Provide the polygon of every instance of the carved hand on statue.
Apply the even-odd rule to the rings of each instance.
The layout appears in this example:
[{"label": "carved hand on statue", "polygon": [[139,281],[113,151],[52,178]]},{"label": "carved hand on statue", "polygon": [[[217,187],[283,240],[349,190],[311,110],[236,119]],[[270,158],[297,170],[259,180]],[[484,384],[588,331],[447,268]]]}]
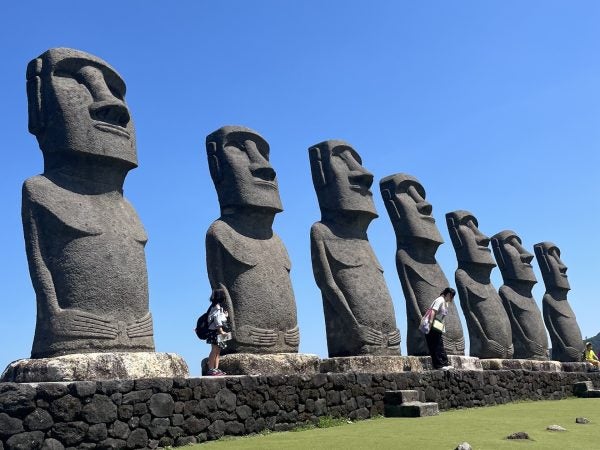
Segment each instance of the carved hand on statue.
[{"label": "carved hand on statue", "polygon": [[235,339],[239,342],[261,346],[274,346],[277,341],[278,334],[276,330],[267,329],[263,329],[248,325],[245,325],[236,330],[234,334]]},{"label": "carved hand on statue", "polygon": [[361,341],[365,344],[381,346],[384,341],[384,334],[377,330],[363,325],[358,325],[358,334]]},{"label": "carved hand on statue", "polygon": [[117,324],[113,323],[114,321],[102,318],[96,315],[79,310],[71,309],[63,309],[57,313],[53,321],[59,327],[64,335],[105,339],[115,339],[118,334],[118,328]]},{"label": "carved hand on statue", "polygon": [[388,346],[394,346],[399,345],[401,341],[401,337],[400,332],[398,329],[397,329],[389,333],[388,334]]}]

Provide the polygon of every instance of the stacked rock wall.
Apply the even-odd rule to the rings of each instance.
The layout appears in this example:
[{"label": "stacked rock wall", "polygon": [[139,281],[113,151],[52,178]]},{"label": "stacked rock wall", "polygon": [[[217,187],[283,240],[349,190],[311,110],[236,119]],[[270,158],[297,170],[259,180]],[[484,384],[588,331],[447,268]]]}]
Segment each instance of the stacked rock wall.
[{"label": "stacked rock wall", "polygon": [[310,376],[246,376],[219,378],[165,379],[32,384],[0,383],[0,449],[35,448],[57,449],[68,448],[151,448],[199,442],[220,438],[225,435],[241,435],[259,432],[266,429],[280,431],[316,421],[322,416],[345,417],[352,419],[365,419],[383,414],[383,399],[385,390],[418,389],[421,400],[438,402],[441,409],[493,405],[519,400],[561,399],[572,395],[572,386],[574,382],[591,380],[596,386],[600,385],[600,373],[534,372],[518,370],[498,370],[494,371],[431,371],[420,373],[369,374],[363,373],[318,374]]}]

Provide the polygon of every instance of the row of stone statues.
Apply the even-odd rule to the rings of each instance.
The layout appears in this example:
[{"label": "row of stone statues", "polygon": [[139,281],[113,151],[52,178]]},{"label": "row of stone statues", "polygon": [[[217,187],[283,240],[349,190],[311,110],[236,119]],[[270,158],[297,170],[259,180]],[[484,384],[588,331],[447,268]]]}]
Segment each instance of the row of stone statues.
[{"label": "row of stone statues", "polygon": [[[30,273],[37,298],[37,322],[31,358],[51,357],[74,353],[154,351],[152,319],[148,306],[147,274],[144,247],[148,238],[135,210],[123,196],[124,176],[137,165],[134,127],[125,100],[125,83],[105,61],[78,50],[53,48],[31,62],[27,69],[27,90],[29,105],[29,130],[36,136],[44,156],[44,172],[24,182],[22,215]],[[285,246],[271,228],[275,215],[282,211],[275,170],[269,165],[269,143],[257,133],[244,127],[228,126],[211,133],[206,140],[208,165],[218,196],[221,213],[206,234],[207,270],[212,288],[224,288],[234,337],[226,351],[230,353],[298,353],[299,337],[295,299],[289,275],[291,265]],[[390,295],[383,276],[383,270],[369,242],[366,229],[377,216],[370,188],[374,180],[355,149],[343,141],[329,140],[308,148],[312,176],[322,216],[310,230],[312,263],[315,279],[322,293],[329,357],[361,355],[399,355],[401,340]],[[503,231],[492,238],[492,247],[505,282],[498,293],[489,280],[494,264],[488,245],[491,240],[479,231],[477,219],[468,211],[456,211],[445,215],[457,258],[456,283],[469,334],[472,357],[547,359],[547,341],[542,318],[530,291],[536,282],[530,263],[533,257],[522,247],[520,238],[512,231]],[[411,175],[397,174],[380,180],[381,193],[397,237],[396,262],[406,301],[408,354],[427,355],[425,339],[418,329],[420,319],[435,297],[449,284],[434,255],[443,242],[421,183]],[[547,290],[543,300],[544,320],[551,337],[554,359],[567,362],[579,359],[582,336],[566,298],[569,286],[557,246],[542,242],[534,247]],[[443,341],[449,354],[464,355],[465,343],[456,307],[451,305]]]}]

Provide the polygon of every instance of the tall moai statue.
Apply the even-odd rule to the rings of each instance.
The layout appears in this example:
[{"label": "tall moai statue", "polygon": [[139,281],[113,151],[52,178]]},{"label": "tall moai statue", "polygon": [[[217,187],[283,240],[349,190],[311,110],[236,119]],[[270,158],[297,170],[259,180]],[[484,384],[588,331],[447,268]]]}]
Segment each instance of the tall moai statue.
[{"label": "tall moai statue", "polygon": [[[407,350],[409,355],[429,355],[425,336],[419,329],[422,316],[432,303],[449,284],[435,257],[438,247],[444,242],[440,234],[432,214],[432,205],[425,200],[426,194],[421,183],[411,175],[400,173],[383,178],[380,182],[381,194],[395,232],[397,245],[396,265],[406,301],[407,323]],[[448,354],[464,355],[465,345],[463,333],[455,302],[449,302],[448,313],[445,319],[446,332],[443,336],[444,348]]]},{"label": "tall moai statue", "polygon": [[36,136],[44,157],[44,173],[25,180],[23,188],[22,217],[29,268],[37,299],[37,320],[31,358],[53,357],[73,353],[154,351],[152,318],[149,311],[146,261],[144,249],[147,237],[141,222],[133,207],[123,196],[123,185],[127,173],[137,166],[136,145],[134,128],[125,99],[125,84],[117,72],[101,59],[82,51],[54,47],[30,62],[27,69],[27,89],[29,108],[29,131]]},{"label": "tall moai statue", "polygon": [[514,358],[523,359],[547,360],[548,341],[541,313],[532,295],[532,288],[537,282],[531,263],[534,256],[525,250],[519,237],[514,231],[506,230],[495,234],[491,240],[495,258],[502,275],[504,283],[498,291],[511,325],[512,337],[514,348]]},{"label": "tall moai statue", "polygon": [[552,348],[551,359],[564,362],[573,362],[580,361],[584,349],[581,332],[574,313],[568,301],[567,296],[570,286],[567,275],[567,266],[562,262],[560,250],[553,242],[540,242],[533,247],[545,285],[546,291],[542,301],[543,318],[550,337]]},{"label": "tall moai statue", "polygon": [[296,305],[289,274],[291,266],[287,252],[279,236],[273,232],[272,227],[275,215],[283,210],[279,195],[276,173],[269,162],[269,145],[266,140],[253,130],[239,126],[224,126],[206,137],[206,146],[210,173],[218,195],[221,213],[220,218],[212,223],[206,234],[206,257],[209,280],[213,288],[222,288],[226,291],[229,320],[232,326],[233,337],[224,353],[297,353],[299,344],[299,329],[297,324]]},{"label": "tall moai statue", "polygon": [[460,210],[446,214],[447,226],[457,257],[458,267],[455,273],[455,279],[461,305],[469,333],[470,347],[470,356],[482,358],[512,358],[514,350],[512,343],[510,322],[497,292],[490,280],[491,271],[496,265],[492,259],[491,252],[488,247],[490,239],[479,231],[477,219],[470,212]]},{"label": "tall moai statue", "polygon": [[312,176],[321,212],[321,220],[311,227],[311,253],[314,276],[322,294],[329,357],[364,355],[400,355],[400,334],[396,324],[393,303],[383,276],[383,271],[368,240],[367,229],[371,221],[377,217],[370,188],[374,177],[363,167],[360,156],[348,143],[336,140],[329,140],[310,147],[309,152]]}]

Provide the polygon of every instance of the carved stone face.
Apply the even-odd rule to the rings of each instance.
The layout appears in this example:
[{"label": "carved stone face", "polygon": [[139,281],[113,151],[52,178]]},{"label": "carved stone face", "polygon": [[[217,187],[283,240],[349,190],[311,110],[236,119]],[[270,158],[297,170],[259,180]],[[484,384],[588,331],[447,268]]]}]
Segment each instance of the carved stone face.
[{"label": "carved stone face", "polygon": [[505,283],[510,280],[525,281],[535,283],[537,282],[531,263],[535,255],[530,254],[522,245],[522,241],[514,231],[506,230],[496,234],[492,238],[492,246],[495,258],[501,271]]},{"label": "carved stone face", "polygon": [[362,166],[362,161],[358,153],[348,144],[342,141],[329,140],[309,148],[309,155],[313,180],[320,206],[322,210],[357,212],[362,212],[377,218],[377,216],[370,188],[373,182],[373,175]]},{"label": "carved stone face", "polygon": [[543,242],[535,245],[534,248],[535,254],[547,289],[556,288],[570,290],[570,285],[566,274],[567,270],[567,266],[562,261],[560,257],[560,249],[554,244],[550,242]]},{"label": "carved stone face", "polygon": [[492,258],[490,249],[488,247],[490,239],[479,231],[477,219],[468,211],[457,211],[446,214],[446,218],[449,232],[453,245],[455,249],[458,261],[487,265],[492,267],[496,265]]},{"label": "carved stone face", "polygon": [[218,195],[221,208],[240,206],[250,206],[279,212],[283,210],[279,194],[275,170],[271,166],[269,160],[269,145],[259,134],[247,128],[234,126],[223,127],[207,136],[206,144],[210,170]]},{"label": "carved stone face", "polygon": [[402,237],[423,239],[441,244],[443,240],[432,216],[432,206],[425,199],[425,190],[417,179],[407,174],[396,174],[385,178],[380,181],[380,189],[388,213],[397,233]]},{"label": "carved stone face", "polygon": [[126,162],[132,167],[137,167],[136,145],[134,128],[125,99],[125,85],[118,73],[102,60],[84,52],[64,48],[50,49],[28,65],[28,90],[30,131],[36,135],[41,148],[45,155],[60,153],[67,154],[83,154],[110,158]]}]

